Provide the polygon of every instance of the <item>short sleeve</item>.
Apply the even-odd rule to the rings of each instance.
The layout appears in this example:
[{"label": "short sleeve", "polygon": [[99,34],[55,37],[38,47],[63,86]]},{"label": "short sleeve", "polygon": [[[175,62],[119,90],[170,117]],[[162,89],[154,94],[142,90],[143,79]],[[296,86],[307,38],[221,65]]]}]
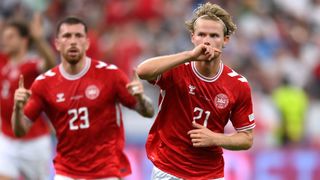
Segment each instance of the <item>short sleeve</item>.
[{"label": "short sleeve", "polygon": [[41,92],[43,92],[43,89],[42,91],[41,86],[38,81],[36,81],[32,84],[31,89],[32,94],[31,96],[24,108],[24,115],[29,119],[32,121],[34,121],[39,117],[43,110],[44,105],[43,107],[44,102],[43,98],[41,96]]},{"label": "short sleeve", "polygon": [[127,76],[126,76],[124,72],[118,69],[116,70],[115,71],[115,80],[116,80],[115,84],[117,88],[116,87],[117,93],[116,91],[117,97],[117,98],[120,102],[122,104],[127,107],[132,109],[136,106],[137,102],[136,98],[130,94],[126,86],[129,82],[129,80]]},{"label": "short sleeve", "polygon": [[239,93],[237,97],[235,106],[232,111],[230,120],[237,131],[244,131],[252,129],[255,127],[255,123],[253,110],[253,106],[250,87],[248,83],[241,83],[239,87]]},{"label": "short sleeve", "polygon": [[175,69],[170,69],[172,70],[167,71],[162,74],[158,76],[156,80],[150,81],[148,82],[154,85],[157,85],[163,90],[169,89],[168,88],[173,81],[173,70]]}]

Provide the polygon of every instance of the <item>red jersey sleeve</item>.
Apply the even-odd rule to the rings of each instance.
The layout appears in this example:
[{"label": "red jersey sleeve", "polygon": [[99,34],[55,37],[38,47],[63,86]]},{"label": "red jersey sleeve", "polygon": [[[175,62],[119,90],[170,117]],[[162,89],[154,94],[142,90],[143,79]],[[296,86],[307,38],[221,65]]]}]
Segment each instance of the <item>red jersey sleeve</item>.
[{"label": "red jersey sleeve", "polygon": [[43,110],[43,99],[41,95],[42,90],[39,81],[34,81],[34,82],[31,87],[31,91],[32,93],[30,98],[24,108],[24,115],[29,119],[32,121],[34,121],[39,117]]},{"label": "red jersey sleeve", "polygon": [[253,107],[251,95],[251,91],[250,87],[248,83],[241,83],[239,87],[239,92],[234,109],[232,110],[230,119],[233,125],[237,131],[245,131],[251,129],[253,129],[255,126],[254,116],[253,111]]},{"label": "red jersey sleeve", "polygon": [[158,85],[162,90],[165,90],[169,88],[170,84],[174,84],[172,83],[173,81],[173,72],[176,68],[169,70],[165,72],[158,76],[156,80],[150,81],[148,82],[154,85]]},{"label": "red jersey sleeve", "polygon": [[126,86],[129,82],[129,80],[125,73],[118,69],[114,71],[116,71],[115,77],[116,83],[115,81],[117,98],[120,102],[120,103],[129,108],[133,109],[137,103],[136,98],[131,95],[126,87]]}]

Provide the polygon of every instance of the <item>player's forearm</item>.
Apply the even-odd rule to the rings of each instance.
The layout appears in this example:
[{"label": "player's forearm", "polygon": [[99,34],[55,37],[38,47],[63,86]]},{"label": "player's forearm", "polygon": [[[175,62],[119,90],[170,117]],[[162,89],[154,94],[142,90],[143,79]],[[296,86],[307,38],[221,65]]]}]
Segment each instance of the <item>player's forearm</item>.
[{"label": "player's forearm", "polygon": [[147,96],[143,95],[139,98],[138,97],[138,102],[136,107],[136,111],[140,114],[145,117],[151,117],[149,118],[153,117],[154,113],[154,107],[151,100]]},{"label": "player's forearm", "polygon": [[44,68],[43,70],[45,71],[55,66],[56,62],[56,58],[54,53],[52,49],[48,43],[47,43],[45,39],[41,38],[35,38],[33,39],[35,43],[35,44],[40,55],[44,60]]},{"label": "player's forearm", "polygon": [[190,61],[192,57],[191,52],[187,51],[186,51],[184,52],[183,52],[171,55],[162,56],[151,58],[146,60],[138,66],[137,71],[137,73],[141,79],[149,80],[153,80],[163,73],[177,66],[186,62]]},{"label": "player's forearm", "polygon": [[225,135],[223,135],[219,144],[222,148],[230,150],[245,150],[250,149],[253,143],[253,136],[252,132],[248,132],[244,131],[245,132],[239,132],[229,136]]},{"label": "player's forearm", "polygon": [[25,118],[24,117],[23,111],[22,108],[17,105],[16,104],[13,110],[11,122],[12,122],[12,126],[14,134],[18,137],[22,137],[22,136],[26,135],[32,125],[32,122],[31,122]]}]

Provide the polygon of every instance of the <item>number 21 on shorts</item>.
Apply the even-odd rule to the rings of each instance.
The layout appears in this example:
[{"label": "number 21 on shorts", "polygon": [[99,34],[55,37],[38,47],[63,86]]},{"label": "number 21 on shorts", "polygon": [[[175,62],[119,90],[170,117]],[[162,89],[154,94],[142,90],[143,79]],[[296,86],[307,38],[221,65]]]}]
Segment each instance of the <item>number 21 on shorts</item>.
[{"label": "number 21 on shorts", "polygon": [[[205,127],[207,127],[208,120],[210,116],[211,111],[210,113],[210,111],[205,111],[201,108],[197,107],[195,107],[194,110],[194,114],[193,121],[195,121],[199,120],[204,116],[205,116],[205,119],[203,125]],[[204,114],[203,113],[204,111]]]}]

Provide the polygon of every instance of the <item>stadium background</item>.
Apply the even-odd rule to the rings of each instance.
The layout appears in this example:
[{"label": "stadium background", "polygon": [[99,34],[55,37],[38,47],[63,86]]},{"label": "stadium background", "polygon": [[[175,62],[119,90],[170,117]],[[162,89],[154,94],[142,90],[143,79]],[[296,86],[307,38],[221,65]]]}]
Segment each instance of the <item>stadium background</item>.
[{"label": "stadium background", "polygon": [[[239,152],[225,151],[226,169],[226,180],[265,180],[311,180],[320,179],[320,46],[320,0],[216,0],[211,2],[218,4],[230,12],[237,24],[238,28],[230,43],[224,50],[223,62],[245,76],[251,84],[257,125],[255,129],[254,147],[249,152]],[[122,69],[131,77],[131,69],[144,59],[154,56],[173,53],[192,48],[189,35],[184,25],[184,21],[191,17],[192,10],[200,3],[206,2],[201,0],[59,0],[0,0],[0,30],[5,21],[13,17],[29,21],[36,10],[43,13],[45,32],[48,41],[53,42],[55,27],[58,20],[67,15],[76,15],[85,19],[88,23],[90,29],[89,34],[91,45],[88,55],[94,58],[118,65]],[[142,118],[134,112],[123,109],[127,143],[126,151],[129,156],[133,170],[133,174],[124,179],[129,180],[149,179],[152,167],[145,154],[144,144],[153,120]],[[146,93],[153,98],[155,106],[157,104],[158,90],[145,82]],[[231,125],[226,128],[226,132],[233,132]],[[281,132],[287,132],[284,139]]]}]

